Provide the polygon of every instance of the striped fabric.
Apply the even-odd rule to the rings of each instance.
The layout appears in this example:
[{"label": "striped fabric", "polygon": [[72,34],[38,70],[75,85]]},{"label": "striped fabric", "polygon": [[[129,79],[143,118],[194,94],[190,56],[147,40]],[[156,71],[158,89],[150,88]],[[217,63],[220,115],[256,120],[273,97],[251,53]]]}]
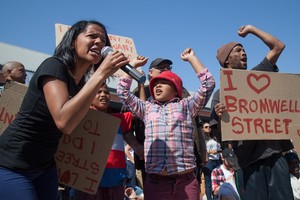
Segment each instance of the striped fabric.
[{"label": "striped fabric", "polygon": [[132,115],[129,111],[125,113],[121,113],[113,114],[112,115],[121,119],[121,123],[115,138],[107,161],[105,170],[100,183],[100,187],[112,187],[119,186],[123,184],[125,179],[126,179],[126,165],[124,149],[124,145],[123,134],[127,132],[131,129],[132,121]]}]

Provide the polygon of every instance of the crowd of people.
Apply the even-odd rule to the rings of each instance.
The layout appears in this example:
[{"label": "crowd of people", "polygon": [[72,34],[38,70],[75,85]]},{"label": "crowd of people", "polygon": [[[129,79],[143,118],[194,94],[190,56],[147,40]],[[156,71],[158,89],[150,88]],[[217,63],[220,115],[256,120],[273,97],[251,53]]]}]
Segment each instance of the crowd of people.
[{"label": "crowd of people", "polygon": [[[258,140],[222,141],[221,119],[226,110],[225,102],[220,102],[220,90],[215,90],[215,80],[207,67],[201,61],[192,48],[185,48],[180,55],[181,60],[189,63],[199,81],[199,87],[192,95],[188,94],[179,75],[171,71],[173,62],[169,59],[157,58],[150,63],[148,73],[149,85],[139,84],[137,92],[131,92],[132,77],[126,73],[119,78],[117,93],[124,107],[120,113],[114,113],[110,108],[110,92],[106,82],[119,68],[130,63],[134,67],[144,67],[147,63],[149,58],[141,55],[129,61],[122,52],[114,50],[104,58],[100,52],[104,46],[111,46],[105,26],[99,21],[83,21],[76,23],[67,31],[51,57],[46,59],[38,68],[31,79],[18,114],[14,120],[0,136],[0,197],[4,200],[53,200],[62,199],[83,200],[166,199],[215,200],[219,199],[226,200],[287,200],[300,199],[299,159],[290,140]],[[54,156],[60,140],[63,134],[71,134],[90,109],[104,112],[121,119],[121,123],[108,156],[105,169],[96,194],[92,195],[76,189],[59,185]],[[286,45],[270,34],[250,25],[239,27],[238,35],[242,37],[252,34],[265,43],[269,50],[261,62],[250,70],[278,72],[277,61]],[[247,56],[243,45],[237,42],[229,42],[218,49],[216,57],[222,68],[247,70]],[[11,61],[3,65],[2,72],[7,82],[14,81],[25,84],[26,76],[25,68],[22,63]],[[210,119],[200,123],[199,116],[211,97],[212,99]],[[199,187],[203,176],[205,187]],[[204,188],[205,192],[199,189]]]}]

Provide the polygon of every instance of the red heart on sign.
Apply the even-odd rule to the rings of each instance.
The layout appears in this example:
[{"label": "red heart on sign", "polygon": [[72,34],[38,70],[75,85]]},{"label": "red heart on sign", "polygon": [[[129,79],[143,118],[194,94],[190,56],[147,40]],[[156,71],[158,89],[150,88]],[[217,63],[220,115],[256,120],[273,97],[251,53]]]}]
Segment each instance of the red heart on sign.
[{"label": "red heart on sign", "polygon": [[[269,76],[265,74],[258,75],[250,73],[247,77],[247,82],[250,88],[258,94],[265,90],[270,84],[270,80],[271,81]],[[262,84],[258,82],[263,82],[263,84]],[[257,82],[254,82],[255,81]],[[256,83],[258,84],[255,84]]]},{"label": "red heart on sign", "polygon": [[60,182],[63,183],[67,183],[65,184],[69,183],[71,174],[70,175],[70,170],[68,170],[64,172],[60,178]]}]

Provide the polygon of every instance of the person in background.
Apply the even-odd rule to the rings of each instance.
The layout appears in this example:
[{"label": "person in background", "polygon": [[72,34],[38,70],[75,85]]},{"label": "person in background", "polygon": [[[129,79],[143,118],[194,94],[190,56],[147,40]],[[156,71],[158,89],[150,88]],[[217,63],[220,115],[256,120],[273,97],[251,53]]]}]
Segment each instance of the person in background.
[{"label": "person in background", "polygon": [[[125,150],[124,145],[124,140],[134,148],[138,151],[142,149],[137,142],[134,137],[130,136],[132,120],[132,112],[126,112],[124,113],[111,113],[111,115],[121,119],[120,128],[119,128],[115,138],[109,155],[107,161],[106,165],[97,193],[94,195],[79,191],[77,191],[77,200],[124,200],[124,194],[126,181],[127,177],[126,166]],[[110,99],[111,99],[110,93],[107,85],[104,83],[99,89],[97,94],[96,94],[91,106],[91,109],[101,111],[106,113],[110,113],[109,108]],[[144,152],[140,152],[141,156]]]},{"label": "person in background", "polygon": [[17,82],[23,84],[27,83],[26,82],[26,78],[27,76],[24,65],[22,63],[15,61],[8,61],[10,62],[6,62],[3,66],[1,66],[2,71],[1,75],[3,76],[4,82],[0,82],[0,97],[2,94],[6,86],[4,85],[7,83]]},{"label": "person in background", "polygon": [[287,161],[289,168],[291,185],[293,190],[294,200],[300,200],[300,177],[299,172],[300,174],[299,167],[299,158],[296,152],[292,151],[289,151],[285,156],[285,158]]},{"label": "person in background", "polygon": [[[159,75],[151,79],[149,86],[151,95],[153,99],[150,101],[143,101],[130,92],[130,88],[132,80],[129,76],[125,74],[120,79],[118,86],[117,92],[123,104],[145,123],[145,142],[144,149],[145,167],[147,174],[144,190],[145,199],[181,199],[199,200],[199,185],[194,172],[196,165],[194,151],[194,129],[193,120],[205,106],[211,95],[214,89],[215,82],[212,76],[197,57],[191,48],[186,48],[181,55],[181,59],[190,63],[197,75],[201,83],[198,90],[192,96],[182,99],[183,91],[182,81],[179,76],[170,71],[164,71]],[[133,67],[138,67],[137,63],[133,63]]]},{"label": "person in background", "polygon": [[3,75],[6,81],[14,81],[20,83],[25,84],[27,75],[25,69],[24,65],[22,63],[15,61],[11,61],[7,62],[3,65],[2,70]]},{"label": "person in background", "polygon": [[[275,200],[284,199],[289,200],[293,199],[292,193],[292,189],[289,183],[290,181],[288,171],[288,166],[286,161],[282,155],[282,153],[294,148],[290,140],[243,140],[234,142],[233,148],[238,159],[239,165],[242,169],[240,180],[244,180],[240,183],[237,183],[241,198],[247,200]],[[278,68],[276,64],[278,59],[285,47],[283,43],[273,36],[251,25],[248,25],[239,27],[238,36],[245,37],[249,34],[251,34],[257,37],[266,44],[269,49],[266,55],[260,63],[251,70],[263,71],[278,72]],[[222,68],[247,70],[247,61],[248,59],[243,45],[237,42],[230,42],[220,47],[217,52],[217,58]],[[226,110],[225,105],[219,99],[219,90],[217,90],[213,96],[211,107],[210,123],[214,131],[219,134],[219,138],[221,138],[221,125],[220,120],[223,114]]]},{"label": "person in background", "polygon": [[232,141],[229,141],[227,145],[227,149],[228,148],[233,150],[233,146]]},{"label": "person in background", "polygon": [[[235,180],[235,170],[239,169],[239,168],[236,155],[234,153],[233,149],[227,148],[225,148],[222,152],[221,154],[222,164],[217,167],[213,170],[211,175],[212,189],[213,195],[219,199],[224,199],[224,198],[228,199],[239,200],[239,195],[236,187]],[[223,187],[224,189],[221,188]]]},{"label": "person in background", "polygon": [[[34,74],[31,80],[20,109],[15,119],[6,129],[0,137],[0,194],[1,200],[31,200],[35,199],[50,200],[57,200],[58,196],[58,176],[54,158],[59,142],[63,134],[71,134],[87,113],[94,98],[97,93],[100,86],[121,67],[129,63],[127,57],[122,53],[118,51],[114,51],[103,59],[100,53],[104,46],[110,46],[109,40],[105,26],[101,23],[96,21],[89,21],[81,20],[70,27],[55,50],[54,55],[43,61]],[[85,75],[92,66],[99,66],[89,80],[85,84]]]},{"label": "person in background", "polygon": [[220,145],[216,140],[216,139],[212,137],[211,133],[211,129],[209,123],[208,124],[207,122],[203,124],[203,128],[202,129],[204,136],[206,145],[207,155],[207,161],[208,161],[204,167],[203,167],[202,171],[204,175],[205,181],[205,191],[207,200],[212,200],[212,187],[211,174],[213,170],[221,164],[220,159],[220,153],[221,149]]},{"label": "person in background", "polygon": [[127,159],[126,160],[126,166],[127,178],[126,180],[125,199],[134,199],[134,198],[138,199],[142,199],[143,197],[143,190],[137,185],[136,170],[134,164],[134,150],[129,144],[125,144],[125,154]]},{"label": "person in background", "polygon": [[126,183],[126,187],[133,187],[137,185],[136,176],[136,170],[134,164],[134,151],[132,147],[129,144],[125,143],[125,147],[126,163],[127,178]]},{"label": "person in background", "polygon": [[[173,62],[171,60],[163,58],[155,58],[150,64],[148,72],[148,79],[149,81],[154,77],[158,76],[160,74],[164,71],[171,70]],[[147,98],[151,98],[150,90],[149,89],[149,85],[145,85],[147,86],[144,86],[146,95]],[[148,99],[143,99],[146,100],[150,100]]]},{"label": "person in background", "polygon": [[3,92],[5,83],[5,79],[2,71],[3,66],[4,65],[0,64],[0,97],[1,97]]}]

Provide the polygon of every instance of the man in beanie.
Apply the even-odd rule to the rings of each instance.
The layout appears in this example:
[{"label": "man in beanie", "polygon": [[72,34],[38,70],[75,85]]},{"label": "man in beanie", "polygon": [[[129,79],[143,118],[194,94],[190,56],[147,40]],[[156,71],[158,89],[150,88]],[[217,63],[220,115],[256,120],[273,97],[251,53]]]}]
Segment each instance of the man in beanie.
[{"label": "man in beanie", "polygon": [[[144,193],[145,199],[169,199],[180,200],[184,199],[199,200],[199,183],[195,177],[194,172],[196,165],[194,151],[194,130],[193,120],[205,106],[209,99],[214,89],[214,79],[210,73],[196,56],[194,52],[191,48],[186,48],[181,55],[181,59],[190,63],[197,75],[201,83],[198,90],[191,96],[183,99],[183,92],[182,81],[180,77],[171,71],[165,71],[150,80],[149,86],[151,95],[154,98],[150,101],[143,101],[129,92],[132,80],[130,76],[126,74],[119,81],[117,92],[121,100],[126,106],[130,110],[140,119],[144,121],[145,125],[145,143],[144,147],[145,169],[147,173],[147,177],[144,187]],[[137,59],[131,62],[133,66],[139,67],[142,62]]]},{"label": "man in beanie", "polygon": [[[287,151],[293,148],[292,143],[288,140],[248,140],[246,141],[237,141],[234,145],[234,150],[237,156],[239,164],[242,169],[242,173],[240,173],[242,182],[238,184],[242,199],[249,200],[269,200],[282,199],[291,200],[293,199],[291,187],[289,181],[288,167],[286,162],[281,153]],[[278,72],[278,67],[275,65],[285,46],[284,44],[273,36],[251,25],[241,26],[237,34],[242,37],[252,34],[262,40],[270,49],[263,60],[251,70]],[[237,42],[230,42],[219,49],[217,53],[217,58],[222,68],[239,69],[247,70],[247,55],[242,45]],[[219,89],[214,94],[212,101],[211,109],[210,123],[214,129],[214,132],[221,133],[220,123],[219,123],[223,113],[226,109],[224,104],[219,102]]]}]

